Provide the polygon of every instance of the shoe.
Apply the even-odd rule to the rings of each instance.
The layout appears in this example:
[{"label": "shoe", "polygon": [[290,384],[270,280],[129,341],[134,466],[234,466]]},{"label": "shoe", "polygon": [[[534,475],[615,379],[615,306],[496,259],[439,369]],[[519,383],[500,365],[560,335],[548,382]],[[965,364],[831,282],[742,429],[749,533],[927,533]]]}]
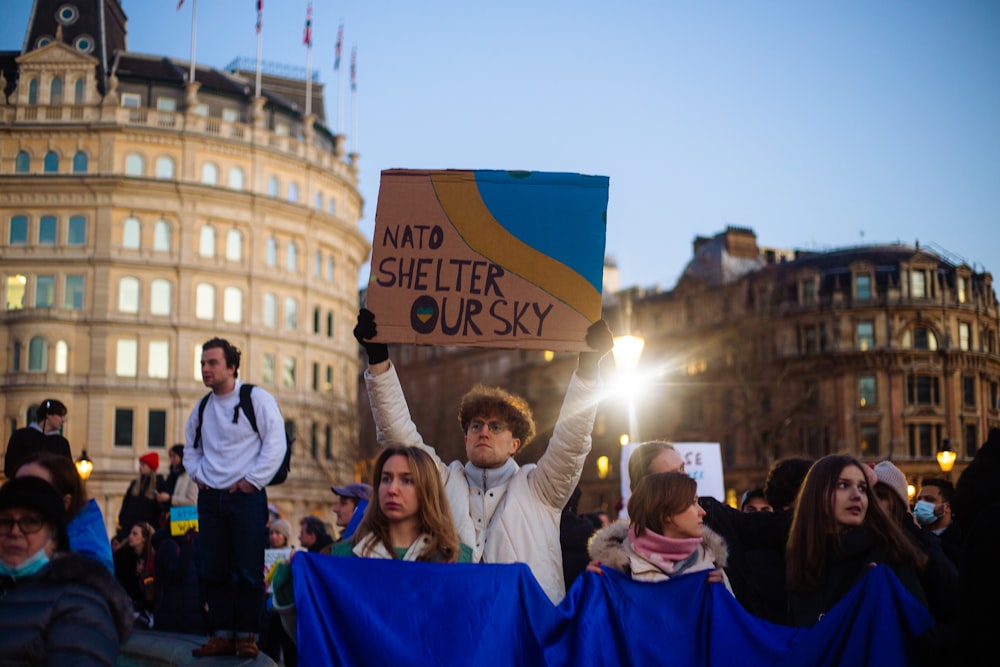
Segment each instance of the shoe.
[{"label": "shoe", "polygon": [[259,649],[253,637],[253,636],[238,637],[235,643],[237,656],[243,658],[256,658],[259,654]]},{"label": "shoe", "polygon": [[212,636],[205,644],[198,648],[192,650],[192,657],[232,656],[237,653],[237,645],[233,638],[216,636]]}]

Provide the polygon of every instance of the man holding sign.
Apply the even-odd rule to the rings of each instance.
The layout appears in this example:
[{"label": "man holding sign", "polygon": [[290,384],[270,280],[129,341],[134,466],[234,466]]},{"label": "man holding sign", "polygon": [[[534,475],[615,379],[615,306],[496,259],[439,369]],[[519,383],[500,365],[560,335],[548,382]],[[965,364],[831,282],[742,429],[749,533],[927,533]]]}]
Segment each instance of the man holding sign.
[{"label": "man holding sign", "polygon": [[612,335],[603,319],[590,326],[585,337],[589,352],[582,352],[547,449],[536,465],[518,466],[513,457],[534,437],[535,427],[530,408],[523,399],[498,388],[474,387],[461,401],[459,416],[469,462],[445,464],[423,440],[413,423],[394,367],[390,364],[387,344],[374,342],[377,332],[374,313],[362,309],[353,333],[368,354],[369,365],[365,378],[380,446],[419,446],[434,457],[441,473],[460,541],[473,547],[473,562],[527,564],[550,600],[556,605],[565,595],[559,534],[560,513],[576,485],[591,447],[591,435],[599,395],[599,362],[613,347]]}]

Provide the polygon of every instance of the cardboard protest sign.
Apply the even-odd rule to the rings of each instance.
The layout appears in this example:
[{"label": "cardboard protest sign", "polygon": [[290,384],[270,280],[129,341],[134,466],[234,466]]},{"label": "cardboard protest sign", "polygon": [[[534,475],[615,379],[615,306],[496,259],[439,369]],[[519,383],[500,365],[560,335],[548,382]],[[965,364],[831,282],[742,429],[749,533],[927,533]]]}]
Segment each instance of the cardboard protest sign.
[{"label": "cardboard protest sign", "polygon": [[388,170],[382,172],[366,306],[376,314],[379,342],[458,345],[579,351],[587,349],[584,340],[587,327],[601,317],[601,296],[609,178],[567,173],[444,170]]},{"label": "cardboard protest sign", "polygon": [[172,536],[178,536],[185,535],[189,529],[198,530],[198,517],[197,506],[172,506],[170,509],[170,530]]}]

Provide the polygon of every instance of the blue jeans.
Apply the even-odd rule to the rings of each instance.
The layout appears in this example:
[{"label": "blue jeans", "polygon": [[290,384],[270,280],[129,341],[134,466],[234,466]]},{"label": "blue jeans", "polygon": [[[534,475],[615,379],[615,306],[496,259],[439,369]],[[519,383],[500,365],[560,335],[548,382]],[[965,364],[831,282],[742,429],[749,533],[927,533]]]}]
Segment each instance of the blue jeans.
[{"label": "blue jeans", "polygon": [[204,594],[208,607],[209,626],[213,632],[233,631],[238,634],[257,633],[265,599],[264,572],[264,552],[266,545],[267,496],[264,489],[252,493],[234,492],[206,488],[199,491],[198,514]]}]

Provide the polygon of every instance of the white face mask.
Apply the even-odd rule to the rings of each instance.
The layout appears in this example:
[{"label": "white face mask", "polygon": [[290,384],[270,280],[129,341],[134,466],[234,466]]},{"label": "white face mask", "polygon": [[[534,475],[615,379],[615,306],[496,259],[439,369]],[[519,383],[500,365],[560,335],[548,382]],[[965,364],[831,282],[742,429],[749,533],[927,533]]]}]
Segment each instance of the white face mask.
[{"label": "white face mask", "polygon": [[42,548],[19,565],[15,566],[8,566],[0,561],[0,575],[5,575],[16,579],[28,577],[37,573],[49,563],[49,557],[45,548]]}]

